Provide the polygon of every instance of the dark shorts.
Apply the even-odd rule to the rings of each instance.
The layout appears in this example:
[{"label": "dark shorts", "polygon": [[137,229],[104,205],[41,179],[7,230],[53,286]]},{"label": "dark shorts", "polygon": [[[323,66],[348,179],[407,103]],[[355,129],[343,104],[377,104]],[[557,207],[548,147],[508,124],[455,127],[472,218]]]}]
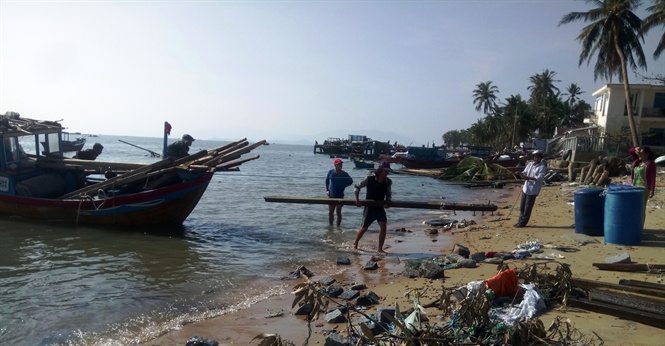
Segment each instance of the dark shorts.
[{"label": "dark shorts", "polygon": [[385,208],[379,207],[365,207],[363,214],[363,218],[362,227],[369,227],[374,221],[383,222],[387,222],[387,218]]}]

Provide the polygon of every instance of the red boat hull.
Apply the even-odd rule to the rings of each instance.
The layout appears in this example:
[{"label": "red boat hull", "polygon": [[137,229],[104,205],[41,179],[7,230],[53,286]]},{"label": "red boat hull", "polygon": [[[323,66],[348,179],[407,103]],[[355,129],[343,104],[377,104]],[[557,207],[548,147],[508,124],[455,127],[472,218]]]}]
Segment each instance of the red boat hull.
[{"label": "red boat hull", "polygon": [[197,179],[178,183],[161,188],[132,194],[113,196],[91,199],[53,199],[25,197],[0,194],[0,214],[10,216],[38,220],[57,221],[74,224],[121,226],[170,226],[181,225],[195,207],[206,189],[214,173],[206,173]]}]

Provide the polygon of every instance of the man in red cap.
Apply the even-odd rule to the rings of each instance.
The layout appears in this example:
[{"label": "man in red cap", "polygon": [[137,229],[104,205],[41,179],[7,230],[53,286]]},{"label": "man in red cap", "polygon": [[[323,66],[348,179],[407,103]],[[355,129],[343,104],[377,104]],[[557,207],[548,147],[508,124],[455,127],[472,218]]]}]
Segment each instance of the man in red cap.
[{"label": "man in red cap", "polygon": [[[359,198],[360,188],[367,187],[366,200],[387,201],[388,203],[391,199],[391,188],[392,182],[387,176],[392,170],[389,163],[384,161],[379,165],[374,174],[367,177],[355,186],[355,194],[356,204],[359,208],[361,205]],[[379,207],[373,206],[365,206],[361,228],[358,230],[354,244],[354,249],[358,249],[358,243],[371,224],[376,220],[380,227],[379,241],[378,248],[378,252],[384,253],[383,247],[386,236],[387,222],[387,218],[385,210],[388,206],[384,205]]]},{"label": "man in red cap", "polygon": [[[348,173],[342,170],[343,161],[337,157],[334,161],[334,168],[329,171],[325,180],[326,188],[326,193],[329,198],[344,198],[344,192],[345,188],[353,184],[353,180]],[[341,204],[329,204],[329,224],[332,225],[334,220],[334,215],[335,209],[337,214],[337,226],[340,226],[342,219],[341,209],[343,205]]]}]

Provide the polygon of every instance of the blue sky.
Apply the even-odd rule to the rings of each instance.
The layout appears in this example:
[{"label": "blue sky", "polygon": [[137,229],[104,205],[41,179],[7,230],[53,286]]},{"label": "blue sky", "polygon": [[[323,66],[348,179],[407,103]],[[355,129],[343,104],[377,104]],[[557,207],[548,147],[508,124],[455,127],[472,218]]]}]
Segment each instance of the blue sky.
[{"label": "blue sky", "polygon": [[[415,145],[440,140],[442,133],[466,128],[483,116],[474,109],[472,93],[478,83],[492,80],[499,88],[500,100],[519,94],[528,99],[529,77],[546,69],[556,71],[560,90],[575,82],[586,92],[582,98],[593,105],[592,93],[606,83],[602,80],[594,81],[592,67],[577,66],[581,47],[575,39],[583,26],[582,22],[556,27],[560,19],[569,12],[589,10],[584,1],[551,0],[499,1],[236,1],[14,2],[0,1],[0,113],[15,111],[25,117],[53,120],[62,119],[68,130],[86,133],[160,137],[164,120],[172,123],[174,137],[188,132],[198,138],[292,140],[321,141],[327,137],[344,137],[348,134],[368,134],[378,140],[411,140]],[[653,31],[643,45],[650,73],[665,73],[665,59],[651,59],[658,38]]]}]

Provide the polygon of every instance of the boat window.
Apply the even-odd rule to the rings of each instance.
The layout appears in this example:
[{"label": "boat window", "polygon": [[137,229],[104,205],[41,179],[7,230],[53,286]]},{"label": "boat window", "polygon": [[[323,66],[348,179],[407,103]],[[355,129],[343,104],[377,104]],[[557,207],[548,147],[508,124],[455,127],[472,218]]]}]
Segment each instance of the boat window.
[{"label": "boat window", "polygon": [[43,147],[44,147],[44,151],[45,153],[49,153],[60,152],[60,145],[59,134],[57,133],[50,133],[44,136],[47,138],[45,138],[41,137],[44,135],[40,135],[40,141]]},{"label": "boat window", "polygon": [[20,159],[19,155],[17,142],[15,136],[10,138],[5,138],[3,141],[3,153],[5,157],[5,162],[9,163],[19,161]]}]

